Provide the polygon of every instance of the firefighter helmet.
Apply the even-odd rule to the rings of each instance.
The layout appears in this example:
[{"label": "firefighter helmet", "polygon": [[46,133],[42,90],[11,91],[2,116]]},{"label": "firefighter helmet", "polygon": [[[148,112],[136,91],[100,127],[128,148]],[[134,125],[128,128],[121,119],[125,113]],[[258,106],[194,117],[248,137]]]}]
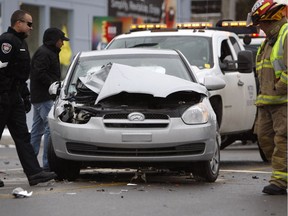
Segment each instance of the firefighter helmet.
[{"label": "firefighter helmet", "polygon": [[255,4],[254,4],[250,13],[248,13],[247,20],[247,25],[257,25],[262,21],[276,21],[282,19],[283,16],[282,11],[286,6],[285,4],[277,4],[279,3],[272,1],[274,0],[257,0]]}]

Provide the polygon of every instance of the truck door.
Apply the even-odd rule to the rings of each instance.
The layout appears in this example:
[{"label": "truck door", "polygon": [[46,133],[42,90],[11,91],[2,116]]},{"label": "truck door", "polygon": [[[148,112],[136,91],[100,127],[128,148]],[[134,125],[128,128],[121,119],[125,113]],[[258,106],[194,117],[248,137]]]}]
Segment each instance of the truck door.
[{"label": "truck door", "polygon": [[[224,76],[223,77],[226,82],[222,97],[223,103],[223,113],[221,126],[220,131],[222,134],[240,131],[244,131],[252,129],[255,117],[256,112],[256,108],[254,103],[256,96],[255,81],[253,72],[246,74],[240,73],[234,70],[229,71],[223,71]],[[220,64],[227,60],[237,60],[237,55],[241,48],[237,43],[237,40],[233,37],[228,38],[230,39],[226,39],[221,42],[221,49]],[[237,68],[237,64],[235,64],[235,69]]]}]

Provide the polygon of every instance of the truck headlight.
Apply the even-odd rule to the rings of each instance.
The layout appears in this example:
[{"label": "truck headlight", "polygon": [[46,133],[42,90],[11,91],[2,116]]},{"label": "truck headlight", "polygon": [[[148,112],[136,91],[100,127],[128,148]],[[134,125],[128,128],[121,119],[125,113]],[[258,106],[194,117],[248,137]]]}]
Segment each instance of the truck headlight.
[{"label": "truck headlight", "polygon": [[199,103],[189,108],[184,112],[182,116],[182,120],[187,124],[203,124],[208,122],[209,114],[208,109],[205,104],[201,103]]}]

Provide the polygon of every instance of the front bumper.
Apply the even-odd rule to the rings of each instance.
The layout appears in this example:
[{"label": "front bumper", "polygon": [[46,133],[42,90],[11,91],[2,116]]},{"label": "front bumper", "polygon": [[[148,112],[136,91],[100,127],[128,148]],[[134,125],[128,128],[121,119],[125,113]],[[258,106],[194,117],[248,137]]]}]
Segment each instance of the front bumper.
[{"label": "front bumper", "polygon": [[216,127],[212,120],[205,124],[193,125],[187,125],[179,118],[170,118],[168,126],[164,128],[106,128],[102,118],[98,118],[92,117],[87,124],[73,124],[63,122],[53,116],[51,111],[49,117],[50,132],[53,145],[57,157],[65,159],[78,161],[105,162],[184,162],[210,160],[215,149]]}]

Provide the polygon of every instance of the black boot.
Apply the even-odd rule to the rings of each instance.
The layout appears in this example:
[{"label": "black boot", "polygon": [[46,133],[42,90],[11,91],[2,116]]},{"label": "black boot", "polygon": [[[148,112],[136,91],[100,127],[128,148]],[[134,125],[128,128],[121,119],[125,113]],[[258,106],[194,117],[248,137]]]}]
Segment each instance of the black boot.
[{"label": "black boot", "polygon": [[1,179],[0,181],[0,187],[3,187],[4,185],[4,183]]},{"label": "black boot", "polygon": [[28,176],[29,185],[32,186],[37,185],[39,183],[43,183],[51,180],[57,178],[57,175],[53,172],[48,172],[42,171],[38,173],[30,176]]},{"label": "black boot", "polygon": [[273,184],[271,184],[269,185],[264,187],[262,191],[264,193],[271,195],[282,195],[287,194],[287,193],[286,189],[281,188]]}]

